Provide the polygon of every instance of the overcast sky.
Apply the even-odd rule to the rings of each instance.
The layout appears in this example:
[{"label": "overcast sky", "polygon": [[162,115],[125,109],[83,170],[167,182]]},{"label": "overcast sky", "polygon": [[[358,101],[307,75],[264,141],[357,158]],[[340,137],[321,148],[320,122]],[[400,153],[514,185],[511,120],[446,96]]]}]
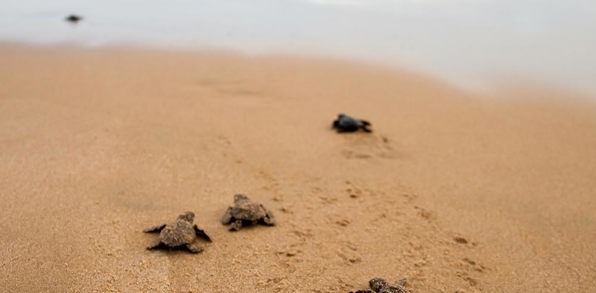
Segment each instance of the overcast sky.
[{"label": "overcast sky", "polygon": [[[462,84],[471,84],[495,74],[528,78],[596,93],[596,85],[593,81],[596,72],[596,1],[474,0],[246,0],[47,0],[0,0],[0,40],[47,44],[70,43],[86,46],[98,46],[114,44],[136,44],[165,47],[222,48],[240,50],[250,53],[284,52],[338,56],[373,60],[379,62],[410,66],[434,73]],[[62,18],[71,13],[80,14],[85,19],[76,26],[65,23]]]}]

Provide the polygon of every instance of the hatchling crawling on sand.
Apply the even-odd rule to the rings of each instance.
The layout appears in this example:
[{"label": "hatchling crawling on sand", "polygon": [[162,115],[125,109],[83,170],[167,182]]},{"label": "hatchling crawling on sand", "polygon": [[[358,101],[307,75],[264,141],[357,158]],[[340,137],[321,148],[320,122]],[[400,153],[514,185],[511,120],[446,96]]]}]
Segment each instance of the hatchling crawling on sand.
[{"label": "hatchling crawling on sand", "polygon": [[227,209],[221,220],[222,224],[229,225],[228,229],[231,231],[237,231],[244,225],[258,224],[271,225],[275,225],[275,220],[272,213],[261,204],[252,202],[246,195],[240,194],[236,194],[234,197],[234,205]]},{"label": "hatchling crawling on sand", "polygon": [[332,127],[336,129],[337,132],[353,132],[357,131],[361,129],[366,132],[373,132],[368,128],[372,125],[368,121],[351,117],[347,115],[343,114],[339,114],[337,119],[333,121]]},{"label": "hatchling crawling on sand", "polygon": [[72,23],[77,23],[83,19],[82,17],[74,14],[72,14],[65,17],[65,21]]},{"label": "hatchling crawling on sand", "polygon": [[183,214],[179,215],[175,222],[160,225],[145,229],[144,232],[149,233],[160,233],[159,238],[153,243],[146,248],[149,250],[160,248],[181,248],[186,249],[192,253],[198,253],[203,251],[203,248],[199,246],[195,243],[197,238],[201,238],[207,241],[211,242],[210,237],[201,229],[197,225],[193,223],[195,216],[193,212],[186,212]]},{"label": "hatchling crawling on sand", "polygon": [[372,290],[358,290],[354,292],[349,292],[352,293],[406,293],[411,292],[405,288],[406,279],[401,279],[393,285],[390,284],[381,278],[374,278],[369,281],[369,285]]}]

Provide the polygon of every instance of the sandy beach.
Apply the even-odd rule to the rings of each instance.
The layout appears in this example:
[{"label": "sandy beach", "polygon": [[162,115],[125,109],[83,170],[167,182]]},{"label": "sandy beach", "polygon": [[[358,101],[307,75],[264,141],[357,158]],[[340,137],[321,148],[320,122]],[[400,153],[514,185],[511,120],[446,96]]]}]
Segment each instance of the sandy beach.
[{"label": "sandy beach", "polygon": [[[163,51],[120,48],[82,49],[67,47],[29,47],[3,43],[0,54],[0,292],[347,292],[367,288],[369,278],[382,277],[392,281],[407,276],[407,287],[413,292],[591,292],[596,284],[596,100],[543,86],[516,84],[482,95],[465,91],[424,74],[351,61],[281,56],[246,56],[226,51]],[[194,211],[196,223],[212,237],[213,243],[203,242],[204,252],[194,255],[183,251],[149,251],[145,249],[156,237],[141,230],[171,220],[184,211]],[[277,226],[257,226],[230,233],[219,220],[237,193],[244,193],[273,211]],[[339,112],[371,121],[373,133],[337,134],[329,127]]]}]

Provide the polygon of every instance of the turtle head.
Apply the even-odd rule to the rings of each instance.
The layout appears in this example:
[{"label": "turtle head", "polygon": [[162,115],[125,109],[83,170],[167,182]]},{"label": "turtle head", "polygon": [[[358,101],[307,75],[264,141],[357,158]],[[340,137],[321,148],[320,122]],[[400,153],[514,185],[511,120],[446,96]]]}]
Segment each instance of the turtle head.
[{"label": "turtle head", "polygon": [[189,211],[188,211],[183,214],[179,215],[178,219],[181,220],[189,222],[193,222],[195,214],[193,212]]},{"label": "turtle head", "polygon": [[370,288],[374,290],[375,292],[379,292],[382,288],[384,288],[388,286],[388,284],[384,279],[380,278],[374,278],[370,280],[369,283]]},{"label": "turtle head", "polygon": [[248,200],[248,197],[246,195],[242,194],[235,194],[234,197],[234,202],[236,203],[246,201]]}]

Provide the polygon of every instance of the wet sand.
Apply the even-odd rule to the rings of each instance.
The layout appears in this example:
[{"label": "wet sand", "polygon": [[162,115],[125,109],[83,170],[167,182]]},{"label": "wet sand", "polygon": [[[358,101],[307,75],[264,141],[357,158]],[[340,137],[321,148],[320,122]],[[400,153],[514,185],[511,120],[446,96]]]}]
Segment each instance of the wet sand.
[{"label": "wet sand", "polygon": [[[596,284],[596,102],[572,94],[533,86],[514,86],[482,97],[418,73],[347,61],[270,56],[251,57],[225,52],[167,52],[126,49],[83,50],[64,47],[31,48],[5,44],[0,47],[0,250],[0,283],[4,292],[343,292],[366,288],[369,279],[378,276],[393,280],[407,276],[409,289],[419,292],[589,292]],[[188,209],[196,213],[195,222],[213,238],[201,254],[144,250],[156,236],[142,233],[142,229],[171,220]],[[219,221],[235,193],[244,193],[273,211],[279,224],[273,227],[258,226],[231,233]],[[329,126],[339,111],[371,120],[374,132],[337,135]]]}]

